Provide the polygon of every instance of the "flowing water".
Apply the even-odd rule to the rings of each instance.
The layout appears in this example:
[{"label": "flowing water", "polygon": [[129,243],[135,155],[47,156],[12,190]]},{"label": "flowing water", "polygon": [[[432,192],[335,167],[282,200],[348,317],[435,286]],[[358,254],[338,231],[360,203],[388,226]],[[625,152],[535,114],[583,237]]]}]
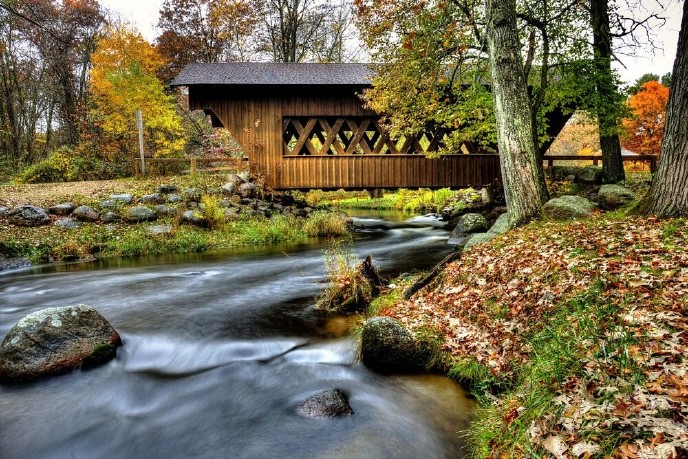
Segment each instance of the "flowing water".
[{"label": "flowing water", "polygon": [[[4,337],[14,323],[26,314],[45,307],[85,303],[97,308],[120,333],[124,342],[115,359],[102,366],[29,383],[0,386],[0,457],[5,458],[430,458],[457,458],[466,454],[459,431],[466,428],[474,404],[460,387],[443,377],[432,375],[379,375],[356,362],[354,341],[346,336],[351,318],[322,316],[313,309],[314,298],[324,285],[323,250],[328,244],[322,242],[267,250],[92,262],[37,267],[0,275],[0,337]],[[409,220],[388,217],[356,218],[355,251],[363,256],[371,254],[385,276],[431,266],[448,252],[446,231],[436,222],[422,217]],[[348,395],[354,416],[322,420],[302,417],[295,411],[300,402],[315,394],[336,387]]]}]

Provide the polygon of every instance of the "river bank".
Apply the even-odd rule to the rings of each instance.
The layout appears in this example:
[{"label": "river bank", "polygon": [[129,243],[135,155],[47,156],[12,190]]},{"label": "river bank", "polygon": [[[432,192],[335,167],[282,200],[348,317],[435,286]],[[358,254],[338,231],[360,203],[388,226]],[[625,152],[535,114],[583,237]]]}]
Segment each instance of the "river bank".
[{"label": "river bank", "polygon": [[379,314],[394,318],[417,335],[426,336],[429,329],[438,334],[450,375],[471,387],[481,406],[469,433],[475,457],[555,457],[676,458],[688,455],[688,229],[686,219],[663,220],[627,217],[617,213],[574,222],[532,224],[498,237],[489,243],[473,247],[445,268],[435,282],[404,302],[399,294],[376,305]]},{"label": "river bank", "polygon": [[313,237],[337,237],[347,234],[349,220],[345,215],[316,208],[287,194],[267,193],[249,177],[215,176],[174,177],[141,180],[121,180],[32,185],[0,185],[0,267],[10,268],[22,266],[28,261],[38,263],[81,259],[210,251],[245,246],[260,246],[281,243],[299,243]]}]

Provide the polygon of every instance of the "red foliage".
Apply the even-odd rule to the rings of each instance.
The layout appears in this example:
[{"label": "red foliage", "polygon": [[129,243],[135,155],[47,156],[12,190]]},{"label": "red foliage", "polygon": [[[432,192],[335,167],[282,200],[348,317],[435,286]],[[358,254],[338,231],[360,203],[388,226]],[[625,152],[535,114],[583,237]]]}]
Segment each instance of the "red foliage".
[{"label": "red foliage", "polygon": [[664,127],[666,116],[666,107],[669,95],[669,88],[656,81],[649,81],[643,85],[641,90],[629,99],[628,104],[634,116],[628,119],[622,120],[626,135],[622,137],[621,142],[623,147],[640,154],[649,154],[658,155],[659,153],[664,133]]}]

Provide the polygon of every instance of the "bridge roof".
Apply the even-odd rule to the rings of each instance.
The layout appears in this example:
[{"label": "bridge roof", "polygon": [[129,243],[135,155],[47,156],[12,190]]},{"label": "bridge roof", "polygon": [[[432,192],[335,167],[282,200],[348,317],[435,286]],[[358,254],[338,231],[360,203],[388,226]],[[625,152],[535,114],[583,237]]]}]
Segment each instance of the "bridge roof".
[{"label": "bridge roof", "polygon": [[214,85],[235,85],[282,86],[370,86],[372,73],[368,64],[350,63],[255,63],[237,62],[235,63],[218,63],[190,64],[186,66],[172,82],[171,86]]}]

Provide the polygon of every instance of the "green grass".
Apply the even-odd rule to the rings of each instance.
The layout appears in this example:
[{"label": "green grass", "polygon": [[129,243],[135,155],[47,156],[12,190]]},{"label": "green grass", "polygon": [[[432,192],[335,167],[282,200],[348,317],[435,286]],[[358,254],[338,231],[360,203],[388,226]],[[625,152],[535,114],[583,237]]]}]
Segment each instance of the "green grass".
[{"label": "green grass", "polygon": [[330,213],[331,216],[315,215],[314,220],[278,215],[269,219],[260,217],[246,217],[236,221],[217,223],[210,229],[178,224],[173,217],[159,220],[156,224],[171,225],[171,233],[154,235],[147,231],[149,224],[127,224],[123,223],[107,225],[85,224],[77,230],[48,226],[33,228],[12,228],[12,233],[6,233],[0,241],[0,255],[7,257],[26,257],[34,263],[67,260],[91,256],[106,257],[127,257],[157,255],[167,253],[179,253],[200,252],[248,246],[265,246],[283,243],[301,242],[316,236],[340,237],[346,234],[346,224],[341,216]]},{"label": "green grass", "polygon": [[[571,381],[585,381],[593,376],[583,370],[585,363],[592,361],[604,369],[596,378],[613,378],[615,385],[619,385],[621,380],[625,380],[628,387],[643,380],[642,373],[629,354],[629,347],[635,343],[630,332],[624,328],[617,309],[601,299],[602,285],[598,282],[587,291],[560,305],[527,342],[530,348],[530,359],[519,371],[515,382],[496,381],[487,368],[476,362],[467,361],[455,362],[449,375],[462,381],[468,381],[482,405],[468,434],[475,457],[484,457],[494,452],[496,457],[507,456],[522,456],[545,457],[547,452],[531,444],[528,431],[536,420],[548,419],[555,423],[563,408],[555,401],[559,388]],[[494,386],[508,389],[493,403],[484,396],[485,391],[494,391]],[[588,433],[583,430],[580,434],[600,442],[605,436],[616,437],[597,431]],[[611,453],[615,444],[603,445],[606,453]],[[492,445],[500,445],[498,451],[492,451]],[[597,384],[605,383],[596,379]]]},{"label": "green grass", "polygon": [[393,193],[384,193],[384,197],[376,198],[371,198],[364,192],[350,192],[338,191],[334,192],[312,191],[305,196],[310,205],[324,205],[343,209],[362,210],[391,210],[402,211],[409,214],[418,213],[439,212],[446,207],[465,206],[464,200],[475,191],[468,189],[455,191],[448,188],[435,190],[421,189],[416,190],[400,189]]}]

